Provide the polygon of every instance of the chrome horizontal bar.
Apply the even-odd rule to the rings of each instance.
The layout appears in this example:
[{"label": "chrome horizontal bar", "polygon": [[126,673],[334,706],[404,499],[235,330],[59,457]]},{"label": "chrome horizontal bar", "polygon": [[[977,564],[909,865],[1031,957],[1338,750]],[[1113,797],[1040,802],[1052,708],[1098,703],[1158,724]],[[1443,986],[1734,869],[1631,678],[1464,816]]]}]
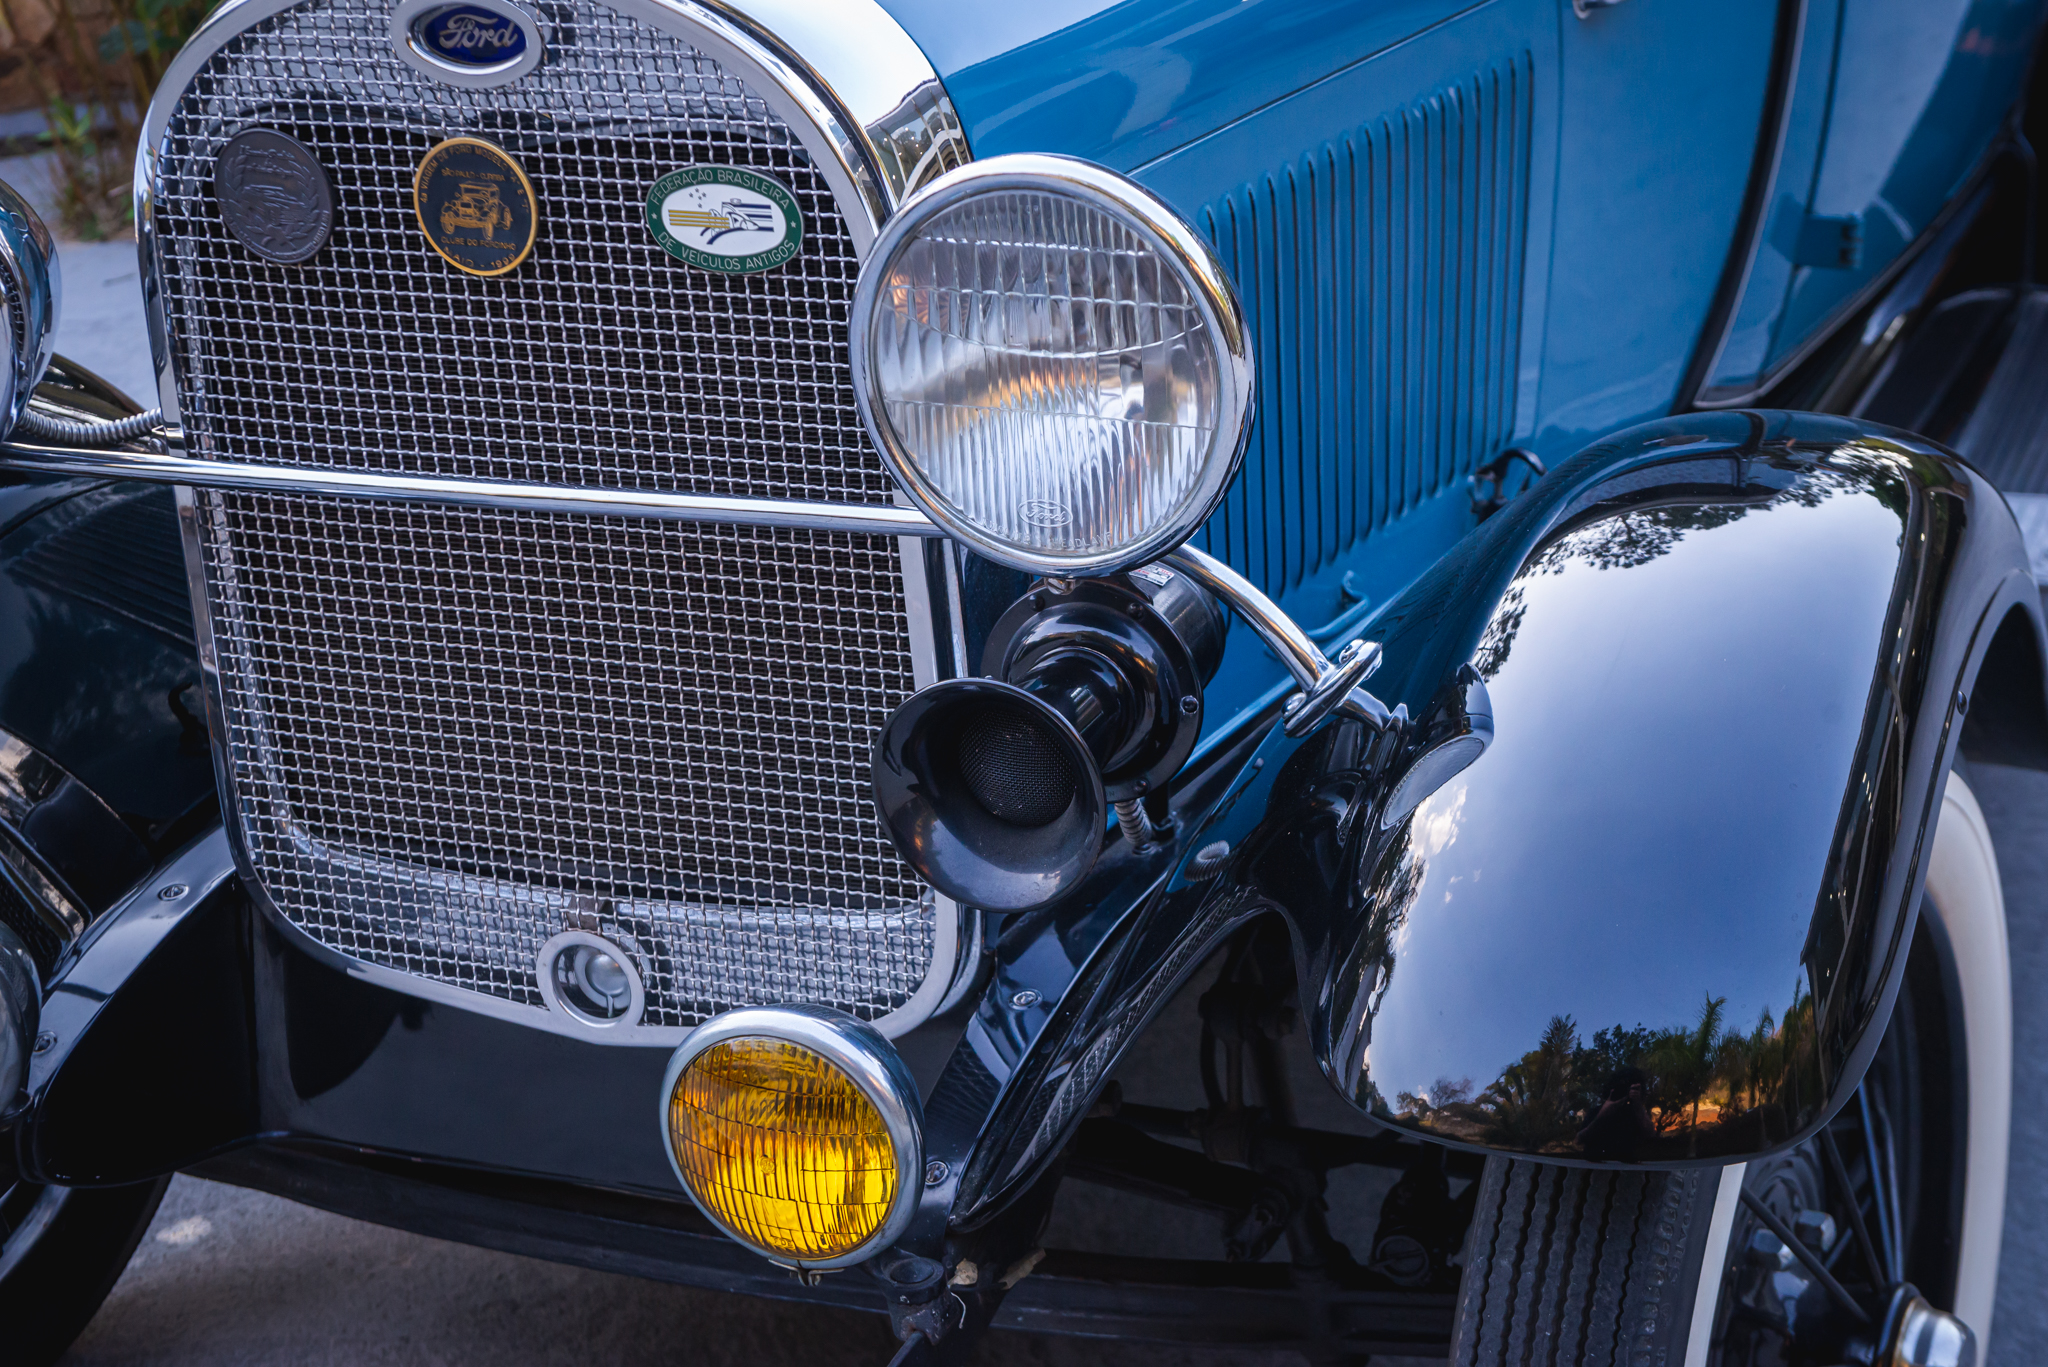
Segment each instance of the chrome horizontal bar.
[{"label": "chrome horizontal bar", "polygon": [[945,535],[920,509],[879,505],[852,505],[613,488],[583,488],[359,471],[313,469],[195,458],[164,453],[79,448],[10,441],[0,445],[0,468],[84,477],[184,485],[251,492],[320,495],[504,509],[896,535],[937,537]]},{"label": "chrome horizontal bar", "polygon": [[[919,509],[878,505],[852,505],[596,487],[574,487],[359,471],[316,469],[198,458],[160,452],[72,447],[10,441],[0,444],[0,469],[266,493],[290,493],[504,509],[938,538],[946,534]],[[1231,605],[1276,652],[1300,685],[1310,690],[1337,666],[1290,617],[1229,565],[1185,544],[1164,558]],[[1353,690],[1340,709],[1382,725],[1386,712],[1362,690]]]}]

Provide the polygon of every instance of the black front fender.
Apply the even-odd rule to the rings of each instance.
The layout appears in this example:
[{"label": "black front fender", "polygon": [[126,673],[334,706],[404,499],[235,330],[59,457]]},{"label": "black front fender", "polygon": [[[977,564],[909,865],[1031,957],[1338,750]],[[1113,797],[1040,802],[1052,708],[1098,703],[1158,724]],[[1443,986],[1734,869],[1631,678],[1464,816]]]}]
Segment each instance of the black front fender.
[{"label": "black front fender", "polygon": [[[1812,415],[1738,413],[1675,418],[1635,429],[1583,452],[1460,545],[1379,620],[1387,663],[1371,687],[1416,718],[1402,741],[1374,740],[1352,722],[1265,751],[1281,767],[1264,818],[1241,848],[1242,889],[1284,913],[1297,929],[1307,1010],[1321,1064],[1339,1090],[1379,1119],[1441,1140],[1578,1161],[1723,1162],[1776,1148],[1809,1132],[1855,1088],[1892,1004],[1922,882],[1927,841],[1976,675],[1995,634],[2038,652],[2041,611],[2018,532],[2000,496],[1953,456],[1903,433]],[[1493,744],[1398,820],[1392,794],[1430,737],[1490,693]],[[2001,699],[2001,716],[2039,717],[2038,669],[2032,700]]]}]

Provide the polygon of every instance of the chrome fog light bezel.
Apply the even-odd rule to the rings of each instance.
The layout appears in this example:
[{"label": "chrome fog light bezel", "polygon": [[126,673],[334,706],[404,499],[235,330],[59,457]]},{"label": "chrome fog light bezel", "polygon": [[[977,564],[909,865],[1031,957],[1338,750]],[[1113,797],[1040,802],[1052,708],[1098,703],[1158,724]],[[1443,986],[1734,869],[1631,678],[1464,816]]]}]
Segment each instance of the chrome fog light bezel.
[{"label": "chrome fog light bezel", "polygon": [[[704,1021],[670,1056],[656,1105],[661,1148],[677,1181],[697,1209],[729,1238],[780,1265],[824,1272],[859,1264],[893,1245],[908,1228],[923,1190],[923,1119],[921,1098],[914,1078],[893,1045],[869,1024],[830,1008],[807,1006],[741,1007]],[[787,1254],[760,1245],[726,1222],[691,1186],[677,1158],[670,1128],[670,1103],[680,1078],[695,1058],[719,1043],[742,1038],[762,1038],[786,1042],[818,1054],[849,1077],[880,1113],[893,1148],[896,1165],[896,1196],[889,1214],[867,1239],[850,1251],[828,1258],[794,1262]]]},{"label": "chrome fog light bezel", "polygon": [[0,327],[0,344],[8,352],[0,367],[0,416],[9,432],[20,420],[37,385],[42,381],[54,355],[54,341],[61,301],[61,278],[53,238],[38,214],[12,186],[0,180],[0,275],[4,275],[4,327]]},{"label": "chrome fog light bezel", "polygon": [[[904,203],[885,224],[861,270],[849,316],[849,342],[856,403],[863,422],[905,496],[951,536],[988,559],[1028,573],[1053,577],[1081,577],[1111,573],[1149,563],[1184,543],[1215,510],[1238,473],[1249,438],[1254,388],[1252,336],[1234,289],[1212,248],[1182,217],[1150,191],[1126,177],[1094,163],[1058,155],[1019,152],[973,162],[947,173]],[[927,479],[883,409],[873,357],[872,332],[882,284],[900,253],[932,219],[974,198],[1018,190],[1063,196],[1112,216],[1143,237],[1167,266],[1175,270],[1199,307],[1215,349],[1218,423],[1199,482],[1168,519],[1125,545],[1085,554],[1049,554],[1003,540],[955,513]]]}]

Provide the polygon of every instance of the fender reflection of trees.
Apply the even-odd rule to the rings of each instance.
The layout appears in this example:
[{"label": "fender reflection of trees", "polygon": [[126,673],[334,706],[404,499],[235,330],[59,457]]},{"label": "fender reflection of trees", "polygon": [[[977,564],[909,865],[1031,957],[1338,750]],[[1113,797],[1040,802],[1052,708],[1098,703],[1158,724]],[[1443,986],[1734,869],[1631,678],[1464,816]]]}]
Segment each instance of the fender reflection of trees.
[{"label": "fender reflection of trees", "polygon": [[[1716,1150],[1765,1150],[1787,1139],[1815,1098],[1802,1092],[1818,1081],[1814,999],[1802,981],[1782,1014],[1765,1008],[1747,1027],[1726,1021],[1727,999],[1706,994],[1689,1021],[1658,1026],[1612,1024],[1587,1037],[1570,1015],[1552,1016],[1533,1047],[1476,1092],[1473,1078],[1439,1078],[1423,1092],[1399,1092],[1389,1112],[1452,1138],[1562,1155],[1588,1154],[1586,1129],[1612,1099],[1618,1078],[1641,1076],[1648,1133],[1635,1153],[1595,1155],[1667,1160],[1697,1155],[1702,1133],[1717,1134]],[[1471,661],[1489,681],[1503,669],[1528,612],[1528,587],[1541,575],[1560,575],[1575,563],[1602,571],[1636,569],[1672,552],[1685,538],[1783,507],[1814,508],[1840,493],[1869,497],[1905,521],[1912,500],[1906,467],[1928,458],[1874,445],[1830,453],[1825,464],[1803,467],[1789,488],[1750,500],[1730,489],[1727,502],[1679,502],[1619,507],[1558,537],[1531,556],[1499,599]],[[1421,860],[1412,857],[1382,874],[1375,909],[1380,974],[1373,1013],[1392,973],[1394,937],[1421,885]],[[1367,1082],[1375,1107],[1385,1107],[1379,1091]]]},{"label": "fender reflection of trees", "polygon": [[1371,912],[1361,938],[1358,961],[1373,974],[1373,981],[1365,992],[1364,1014],[1368,1022],[1376,1018],[1391,984],[1397,956],[1392,947],[1414,904],[1419,900],[1427,869],[1427,860],[1404,841],[1398,860],[1376,880],[1366,900]]},{"label": "fender reflection of trees", "polygon": [[1781,506],[1812,508],[1839,493],[1865,492],[1903,514],[1905,483],[1891,466],[1891,453],[1850,450],[1835,455],[1832,466],[1810,469],[1795,485],[1760,500],[1702,504],[1697,502],[1625,508],[1569,531],[1535,552],[1505,591],[1477,645],[1472,663],[1482,677],[1491,681],[1505,664],[1527,612],[1526,587],[1537,576],[1558,575],[1574,562],[1600,570],[1626,570],[1640,567],[1671,553],[1690,533],[1715,530],[1754,513],[1764,513]]},{"label": "fender reflection of trees", "polygon": [[1800,1107],[1796,1081],[1812,1058],[1812,1001],[1801,986],[1781,1018],[1766,1009],[1748,1030],[1725,1024],[1726,998],[1705,996],[1691,1022],[1658,1028],[1614,1026],[1600,1029],[1587,1040],[1571,1016],[1552,1016],[1535,1046],[1474,1095],[1471,1079],[1440,1079],[1424,1093],[1400,1093],[1395,1114],[1456,1138],[1538,1152],[1573,1154],[1582,1149],[1582,1134],[1617,1092],[1617,1080],[1642,1076],[1651,1132],[1637,1158],[1691,1156],[1703,1131],[1738,1126],[1758,1148],[1785,1138]]}]

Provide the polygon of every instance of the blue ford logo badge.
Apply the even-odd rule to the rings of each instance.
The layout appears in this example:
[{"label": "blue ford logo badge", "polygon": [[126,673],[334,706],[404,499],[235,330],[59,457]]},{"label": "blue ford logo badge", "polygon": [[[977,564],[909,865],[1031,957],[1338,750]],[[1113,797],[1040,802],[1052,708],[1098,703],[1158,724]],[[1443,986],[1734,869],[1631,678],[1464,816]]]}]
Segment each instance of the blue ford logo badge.
[{"label": "blue ford logo badge", "polygon": [[416,20],[415,35],[428,53],[456,65],[470,67],[494,67],[514,61],[525,53],[528,43],[524,28],[516,19],[475,4],[464,3],[431,10]]},{"label": "blue ford logo badge", "polygon": [[402,0],[392,15],[391,35],[399,56],[416,69],[440,81],[460,86],[481,87],[505,84],[521,78],[539,66],[547,46],[537,15],[515,0]]}]

